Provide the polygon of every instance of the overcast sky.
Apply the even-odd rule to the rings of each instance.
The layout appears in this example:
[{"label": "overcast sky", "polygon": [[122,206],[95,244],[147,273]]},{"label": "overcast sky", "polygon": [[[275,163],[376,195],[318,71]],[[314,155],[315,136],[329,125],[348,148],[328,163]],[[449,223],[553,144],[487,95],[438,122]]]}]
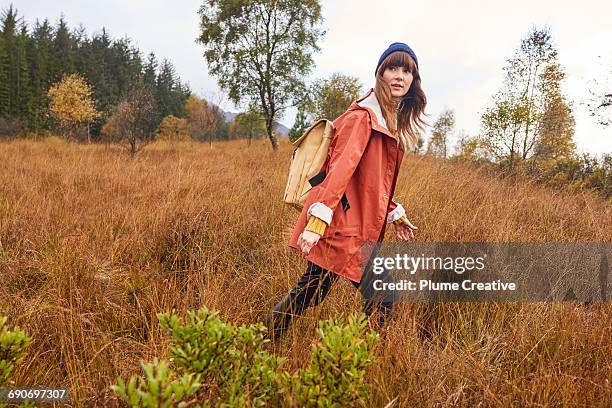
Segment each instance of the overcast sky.
[{"label": "overcast sky", "polygon": [[[358,77],[364,87],[373,86],[373,72],[380,54],[392,42],[400,41],[409,44],[417,54],[424,88],[428,98],[428,120],[431,124],[445,107],[455,109],[457,129],[473,134],[478,133],[480,114],[502,83],[505,60],[509,58],[532,26],[549,26],[559,53],[560,62],[567,72],[565,90],[574,107],[577,125],[575,139],[579,149],[593,153],[612,152],[612,130],[598,126],[582,103],[588,96],[587,87],[590,81],[605,74],[605,67],[600,61],[607,61],[607,67],[612,67],[612,3],[608,0],[515,0],[511,2],[486,0],[380,0],[324,1],[322,5],[326,35],[320,44],[322,51],[314,56],[316,65],[310,79],[325,77],[334,72],[341,72]],[[188,82],[195,93],[203,97],[217,97],[220,93],[215,80],[208,73],[201,46],[195,43],[199,28],[197,11],[202,1],[123,0],[69,1],[18,0],[13,3],[30,27],[37,18],[56,22],[63,13],[71,29],[82,24],[90,35],[105,27],[113,38],[129,36],[144,54],[154,52],[160,60],[166,57],[172,61],[183,81]],[[289,110],[280,122],[289,127],[293,124],[296,110]],[[236,111],[236,107],[227,101],[221,104],[225,110]],[[6,8],[11,2],[0,0],[1,8]]]}]

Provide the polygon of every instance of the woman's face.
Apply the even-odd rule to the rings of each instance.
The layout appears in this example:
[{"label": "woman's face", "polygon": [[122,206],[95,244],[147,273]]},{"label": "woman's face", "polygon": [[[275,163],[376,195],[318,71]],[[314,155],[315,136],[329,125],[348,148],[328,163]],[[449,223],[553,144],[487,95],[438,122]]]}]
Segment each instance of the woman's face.
[{"label": "woman's face", "polygon": [[397,67],[388,67],[384,72],[382,77],[384,82],[388,84],[391,90],[392,97],[398,99],[404,96],[408,91],[410,87],[413,80],[413,76],[407,67],[395,66]]}]

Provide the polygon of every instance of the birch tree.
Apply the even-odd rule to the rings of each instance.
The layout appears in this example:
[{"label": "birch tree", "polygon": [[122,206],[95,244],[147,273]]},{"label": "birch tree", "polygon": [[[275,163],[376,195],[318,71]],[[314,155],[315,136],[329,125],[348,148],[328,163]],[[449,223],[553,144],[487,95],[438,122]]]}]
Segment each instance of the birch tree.
[{"label": "birch tree", "polygon": [[285,109],[296,102],[297,96],[303,94],[305,76],[309,73],[314,63],[311,54],[319,49],[317,42],[324,32],[318,27],[322,20],[321,7],[318,0],[239,0],[233,1],[205,0],[198,12],[200,19],[200,34],[197,41],[205,47],[204,55],[212,75],[217,76],[220,87],[228,92],[229,98],[236,104],[255,103],[264,116],[267,134],[274,150],[278,149],[278,141],[273,132],[274,123],[281,119]]}]

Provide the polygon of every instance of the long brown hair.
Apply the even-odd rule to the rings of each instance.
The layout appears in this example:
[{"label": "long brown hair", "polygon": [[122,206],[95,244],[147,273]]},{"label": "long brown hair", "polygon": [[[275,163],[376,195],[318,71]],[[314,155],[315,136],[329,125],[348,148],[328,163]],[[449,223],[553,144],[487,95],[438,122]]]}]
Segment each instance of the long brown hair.
[{"label": "long brown hair", "polygon": [[[423,130],[427,124],[421,117],[424,111],[427,101],[426,96],[421,86],[421,80],[419,72],[413,59],[406,52],[396,51],[387,56],[382,62],[376,74],[376,82],[374,91],[380,105],[384,118],[391,133],[398,136],[402,149],[405,151],[415,149],[418,143],[418,133]],[[388,67],[405,67],[412,73],[413,79],[412,83],[406,95],[402,97],[398,106],[394,103],[390,87],[383,79],[383,74]]]}]

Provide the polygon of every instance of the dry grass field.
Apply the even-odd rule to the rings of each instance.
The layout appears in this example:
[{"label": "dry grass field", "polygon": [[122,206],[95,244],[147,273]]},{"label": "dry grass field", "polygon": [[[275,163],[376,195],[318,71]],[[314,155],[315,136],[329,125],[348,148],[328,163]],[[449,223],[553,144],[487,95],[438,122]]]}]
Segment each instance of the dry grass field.
[{"label": "dry grass field", "polygon": [[[204,305],[220,311],[222,318],[240,323],[257,322],[294,283],[305,267],[305,260],[287,246],[288,234],[298,214],[281,202],[292,147],[286,142],[274,153],[267,142],[257,141],[249,148],[244,140],[212,144],[150,145],[133,160],[115,146],[71,144],[52,138],[45,140],[0,142],[0,311],[34,338],[25,363],[13,375],[18,385],[69,386],[72,391],[71,406],[116,406],[118,401],[109,387],[118,377],[140,372],[139,361],[165,356],[169,342],[157,324],[157,312],[194,309]],[[401,303],[398,317],[375,351],[377,362],[368,371],[372,391],[368,397],[369,406],[382,407],[398,396],[396,406],[440,407],[505,406],[612,406],[612,304],[591,304]],[[453,163],[423,156],[408,156],[404,162],[395,197],[408,209],[411,221],[418,226],[417,241],[562,242],[586,241],[609,242],[612,237],[612,203],[591,192],[578,194],[548,189],[529,182],[495,177],[467,163]],[[298,368],[306,361],[318,320],[360,310],[360,294],[348,283],[340,280],[323,306],[308,310],[274,352],[287,357],[288,369]],[[391,229],[386,240],[394,240]]]}]

